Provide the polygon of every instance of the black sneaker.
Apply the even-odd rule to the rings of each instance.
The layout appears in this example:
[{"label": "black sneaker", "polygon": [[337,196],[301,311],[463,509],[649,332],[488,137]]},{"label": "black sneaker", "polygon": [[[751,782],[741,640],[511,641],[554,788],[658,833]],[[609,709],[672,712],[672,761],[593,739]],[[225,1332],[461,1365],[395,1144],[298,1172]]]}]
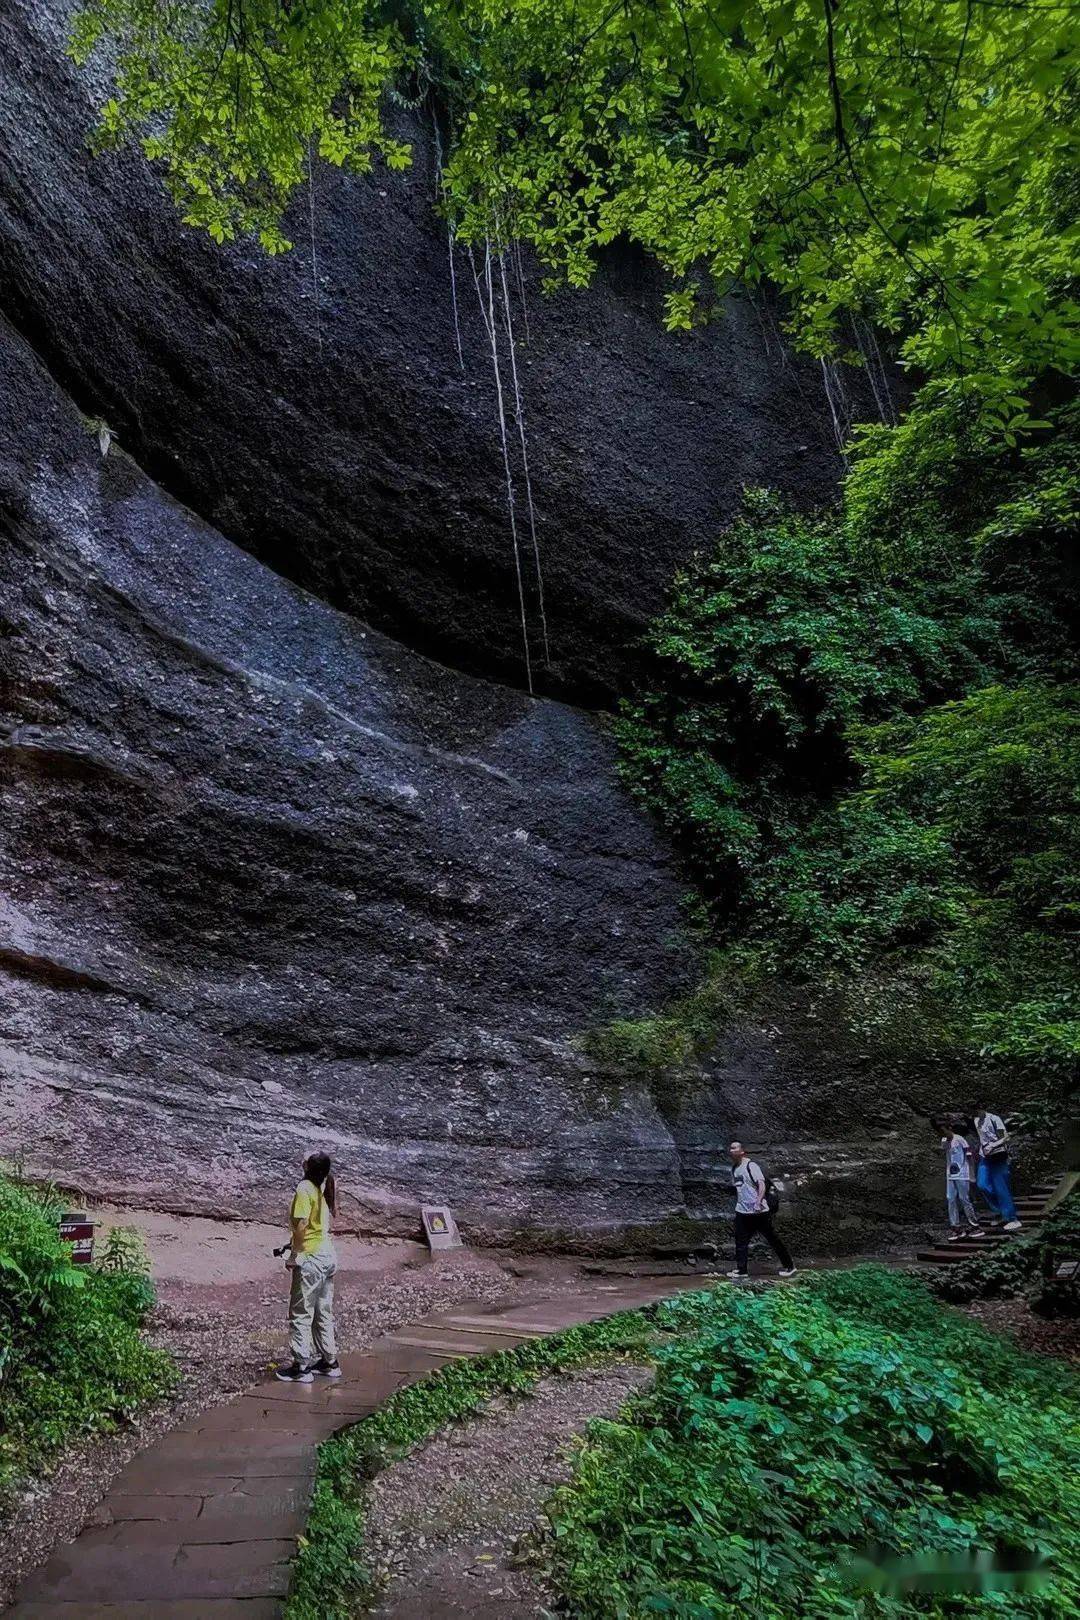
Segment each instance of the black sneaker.
[{"label": "black sneaker", "polygon": [[329,1361],[321,1358],[311,1367],[311,1372],[314,1376],[335,1379],[341,1378],[342,1372],[338,1360]]},{"label": "black sneaker", "polygon": [[312,1371],[298,1362],[293,1363],[276,1368],[274,1376],[278,1380],[296,1383],[311,1383],[313,1379]]}]

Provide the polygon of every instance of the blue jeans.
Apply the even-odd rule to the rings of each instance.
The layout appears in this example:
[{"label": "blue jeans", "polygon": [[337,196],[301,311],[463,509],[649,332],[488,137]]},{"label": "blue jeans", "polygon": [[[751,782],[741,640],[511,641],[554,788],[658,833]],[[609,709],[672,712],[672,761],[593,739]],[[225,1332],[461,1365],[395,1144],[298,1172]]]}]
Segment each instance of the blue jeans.
[{"label": "blue jeans", "polygon": [[1011,1164],[1006,1154],[994,1159],[980,1159],[977,1174],[977,1185],[993,1211],[1005,1221],[1016,1220],[1016,1210],[1011,1188]]}]

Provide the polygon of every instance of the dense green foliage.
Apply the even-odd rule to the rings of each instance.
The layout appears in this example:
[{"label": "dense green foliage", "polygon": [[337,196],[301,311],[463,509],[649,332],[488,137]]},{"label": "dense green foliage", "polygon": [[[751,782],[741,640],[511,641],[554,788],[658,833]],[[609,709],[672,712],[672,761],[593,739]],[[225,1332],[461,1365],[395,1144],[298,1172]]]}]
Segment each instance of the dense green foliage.
[{"label": "dense green foliage", "polygon": [[[800,1288],[748,1293],[724,1287],[673,1301],[659,1311],[659,1323],[680,1336],[658,1349],[656,1386],[630,1404],[618,1422],[597,1422],[571,1482],[552,1503],[556,1570],[563,1599],[573,1614],[603,1620],[663,1613],[686,1620],[732,1620],[750,1613],[772,1620],[915,1615],[1071,1616],[1080,1602],[1080,1402],[1068,1371],[1027,1356],[940,1305],[921,1283],[876,1268],[822,1275]],[[925,1570],[934,1563],[951,1570],[951,1595],[928,1583],[917,1595],[889,1585],[888,1559]],[[1045,1585],[986,1573],[986,1560],[1005,1565],[1023,1555],[1050,1563]]]},{"label": "dense green foliage", "polygon": [[364,1486],[374,1475],[438,1430],[468,1418],[495,1395],[525,1395],[541,1377],[615,1355],[641,1358],[655,1335],[643,1313],[625,1313],[497,1354],[453,1364],[390,1397],[370,1419],[322,1445],[310,1519],[295,1567],[285,1620],[348,1620],[374,1592],[374,1574],[363,1558]]},{"label": "dense green foliage", "polygon": [[110,145],[136,134],[164,170],[186,218],[220,238],[255,229],[272,251],[286,245],[280,217],[311,153],[364,170],[379,152],[392,167],[409,161],[408,150],[385,133],[379,98],[393,89],[419,100],[434,82],[449,130],[446,202],[465,240],[513,235],[533,243],[546,264],[578,286],[590,281],[598,249],[620,236],[638,242],[670,272],[669,323],[688,326],[712,289],[768,281],[792,298],[796,339],[819,354],[861,351],[878,366],[868,322],[896,335],[906,359],[941,382],[977,394],[989,419],[1016,427],[1028,419],[1025,397],[1039,375],[1076,361],[1074,119],[1077,36],[1066,0],[1014,0],[1006,5],[868,0],[455,0],[86,0],[73,43],[82,59],[106,36],[119,47],[115,89],[102,110],[98,141]]},{"label": "dense green foliage", "polygon": [[95,1432],[107,1432],[172,1387],[174,1376],[170,1358],[146,1344],[138,1331],[154,1296],[144,1275],[115,1266],[107,1271],[74,1267],[58,1235],[59,1205],[52,1197],[0,1173],[0,1500],[23,1477],[36,1472],[70,1439]]},{"label": "dense green foliage", "polygon": [[707,557],[700,557],[677,577],[670,606],[650,630],[652,691],[627,709],[620,729],[630,779],[693,851],[697,875],[730,906],[738,906],[769,841],[786,845],[805,810],[853,776],[851,738],[853,726],[957,693],[992,669],[998,630],[992,604],[982,603],[967,572],[916,587],[868,573],[832,517],[808,518],[785,511],[776,499],[760,491],[747,498],[747,510]]},{"label": "dense green foliage", "polygon": [[651,628],[644,692],[625,705],[620,725],[626,779],[678,839],[726,937],[752,945],[760,969],[799,973],[847,998],[860,1032],[897,1047],[924,1046],[997,1063],[1021,1081],[1030,1120],[1047,1124],[1068,1111],[1080,1068],[1080,688],[1070,682],[1076,597],[1069,573],[1078,477],[1074,420],[1064,412],[1055,437],[1021,455],[992,454],[979,437],[929,411],[866,436],[841,513],[811,519],[786,512],[770,497],[752,496],[745,517],[677,579],[670,606]]}]

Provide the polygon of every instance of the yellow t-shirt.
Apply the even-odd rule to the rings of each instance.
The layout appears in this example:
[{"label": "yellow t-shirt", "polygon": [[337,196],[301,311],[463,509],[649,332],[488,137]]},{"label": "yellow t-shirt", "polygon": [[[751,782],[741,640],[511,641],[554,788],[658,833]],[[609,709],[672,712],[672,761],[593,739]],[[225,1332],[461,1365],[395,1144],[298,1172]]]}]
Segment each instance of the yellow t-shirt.
[{"label": "yellow t-shirt", "polygon": [[302,1254],[314,1254],[326,1248],[330,1242],[330,1212],[322,1191],[310,1181],[304,1178],[297,1186],[291,1206],[290,1215],[291,1220],[306,1220],[308,1224],[304,1236],[301,1249]]}]

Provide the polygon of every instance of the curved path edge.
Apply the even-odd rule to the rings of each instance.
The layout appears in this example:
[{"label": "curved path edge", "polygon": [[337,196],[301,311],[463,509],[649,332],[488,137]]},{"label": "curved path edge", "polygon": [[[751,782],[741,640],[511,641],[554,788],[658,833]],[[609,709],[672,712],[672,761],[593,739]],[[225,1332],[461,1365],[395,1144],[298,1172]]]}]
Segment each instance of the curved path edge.
[{"label": "curved path edge", "polygon": [[342,1379],[295,1386],[268,1379],[229,1402],[188,1418],[126,1464],[80,1535],[23,1582],[4,1620],[278,1620],[284,1608],[298,1538],[306,1525],[320,1442],[371,1414],[388,1396],[454,1360],[496,1351],[702,1286],[702,1279],[684,1276],[629,1278],[567,1294],[538,1294],[504,1307],[465,1304],[385,1334],[362,1353],[341,1356]]}]

